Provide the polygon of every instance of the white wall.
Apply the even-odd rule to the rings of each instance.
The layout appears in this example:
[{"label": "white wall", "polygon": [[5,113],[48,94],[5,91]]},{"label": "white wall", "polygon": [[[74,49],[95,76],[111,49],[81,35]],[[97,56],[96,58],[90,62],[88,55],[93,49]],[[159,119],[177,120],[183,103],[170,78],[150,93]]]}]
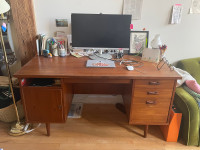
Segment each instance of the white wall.
[{"label": "white wall", "polygon": [[[168,46],[166,54],[167,59],[172,63],[185,58],[200,57],[200,14],[188,14],[191,3],[191,0],[143,0],[142,16],[142,20],[133,20],[134,28],[136,30],[141,30],[145,27],[150,33],[149,41],[151,41],[156,34],[160,34],[162,42]],[[66,19],[70,20],[71,13],[100,13],[121,14],[122,12],[123,0],[34,0],[35,14],[36,18],[37,30],[38,33],[45,33],[48,35],[52,36],[55,31],[65,31],[68,33],[70,33],[71,28],[56,28],[55,23],[55,19]],[[176,3],[181,3],[184,7],[181,24],[175,25],[168,24],[170,17],[172,5]]]}]

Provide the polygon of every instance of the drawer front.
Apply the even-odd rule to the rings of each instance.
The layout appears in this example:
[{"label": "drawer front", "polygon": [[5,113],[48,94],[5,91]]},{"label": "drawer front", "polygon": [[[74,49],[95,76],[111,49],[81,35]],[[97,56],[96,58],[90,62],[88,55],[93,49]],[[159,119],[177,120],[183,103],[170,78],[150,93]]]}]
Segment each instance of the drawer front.
[{"label": "drawer front", "polygon": [[149,125],[167,123],[168,115],[169,108],[171,99],[169,98],[164,98],[156,97],[158,98],[152,97],[143,97],[139,98],[138,97],[134,98],[134,103],[133,103],[131,108],[132,108],[130,120],[131,125],[132,124],[147,124]]},{"label": "drawer front", "polygon": [[149,97],[164,98],[171,98],[173,90],[171,87],[171,89],[167,88],[169,89],[165,89],[149,88],[137,89],[139,88],[135,89],[134,93],[134,97],[143,98]]},{"label": "drawer front", "polygon": [[163,89],[173,89],[174,84],[174,80],[135,80],[135,89],[141,89],[148,88]]}]

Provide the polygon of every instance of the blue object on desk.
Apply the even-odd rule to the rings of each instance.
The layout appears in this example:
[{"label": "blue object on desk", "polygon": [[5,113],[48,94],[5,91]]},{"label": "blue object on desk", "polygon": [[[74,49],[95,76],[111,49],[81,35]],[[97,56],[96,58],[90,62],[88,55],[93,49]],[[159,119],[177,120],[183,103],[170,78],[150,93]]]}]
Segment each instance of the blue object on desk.
[{"label": "blue object on desk", "polygon": [[43,50],[43,55],[44,57],[48,57],[49,51],[50,50]]}]

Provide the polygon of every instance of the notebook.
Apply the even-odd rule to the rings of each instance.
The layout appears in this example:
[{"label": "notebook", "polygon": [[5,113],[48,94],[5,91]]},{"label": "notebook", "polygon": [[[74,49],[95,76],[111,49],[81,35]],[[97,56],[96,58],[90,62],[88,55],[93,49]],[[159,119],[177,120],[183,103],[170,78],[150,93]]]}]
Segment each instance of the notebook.
[{"label": "notebook", "polygon": [[92,67],[103,68],[101,67],[106,68],[111,68],[109,67],[114,68],[115,66],[115,65],[114,61],[108,60],[87,60],[86,68],[87,67]]}]

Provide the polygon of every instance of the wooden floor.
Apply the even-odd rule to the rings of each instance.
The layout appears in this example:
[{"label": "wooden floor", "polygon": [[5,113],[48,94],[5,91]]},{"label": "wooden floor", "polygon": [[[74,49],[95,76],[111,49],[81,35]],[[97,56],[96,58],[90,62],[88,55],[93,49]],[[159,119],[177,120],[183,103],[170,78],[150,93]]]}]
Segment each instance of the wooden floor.
[{"label": "wooden floor", "polygon": [[51,136],[49,137],[46,136],[46,131],[43,123],[39,128],[32,132],[23,136],[17,137],[13,137],[8,135],[8,131],[11,125],[0,122],[0,148],[3,148],[3,150],[146,150],[144,149],[151,150],[195,150],[200,148],[192,146],[186,146],[179,142],[177,143],[165,142],[159,129],[157,126],[150,126],[149,133],[147,138],[143,138],[143,126],[132,126],[128,125],[126,116],[122,113],[117,110],[113,104],[84,104],[83,113],[81,119],[68,119],[67,123],[63,124],[55,124],[51,125]]}]

